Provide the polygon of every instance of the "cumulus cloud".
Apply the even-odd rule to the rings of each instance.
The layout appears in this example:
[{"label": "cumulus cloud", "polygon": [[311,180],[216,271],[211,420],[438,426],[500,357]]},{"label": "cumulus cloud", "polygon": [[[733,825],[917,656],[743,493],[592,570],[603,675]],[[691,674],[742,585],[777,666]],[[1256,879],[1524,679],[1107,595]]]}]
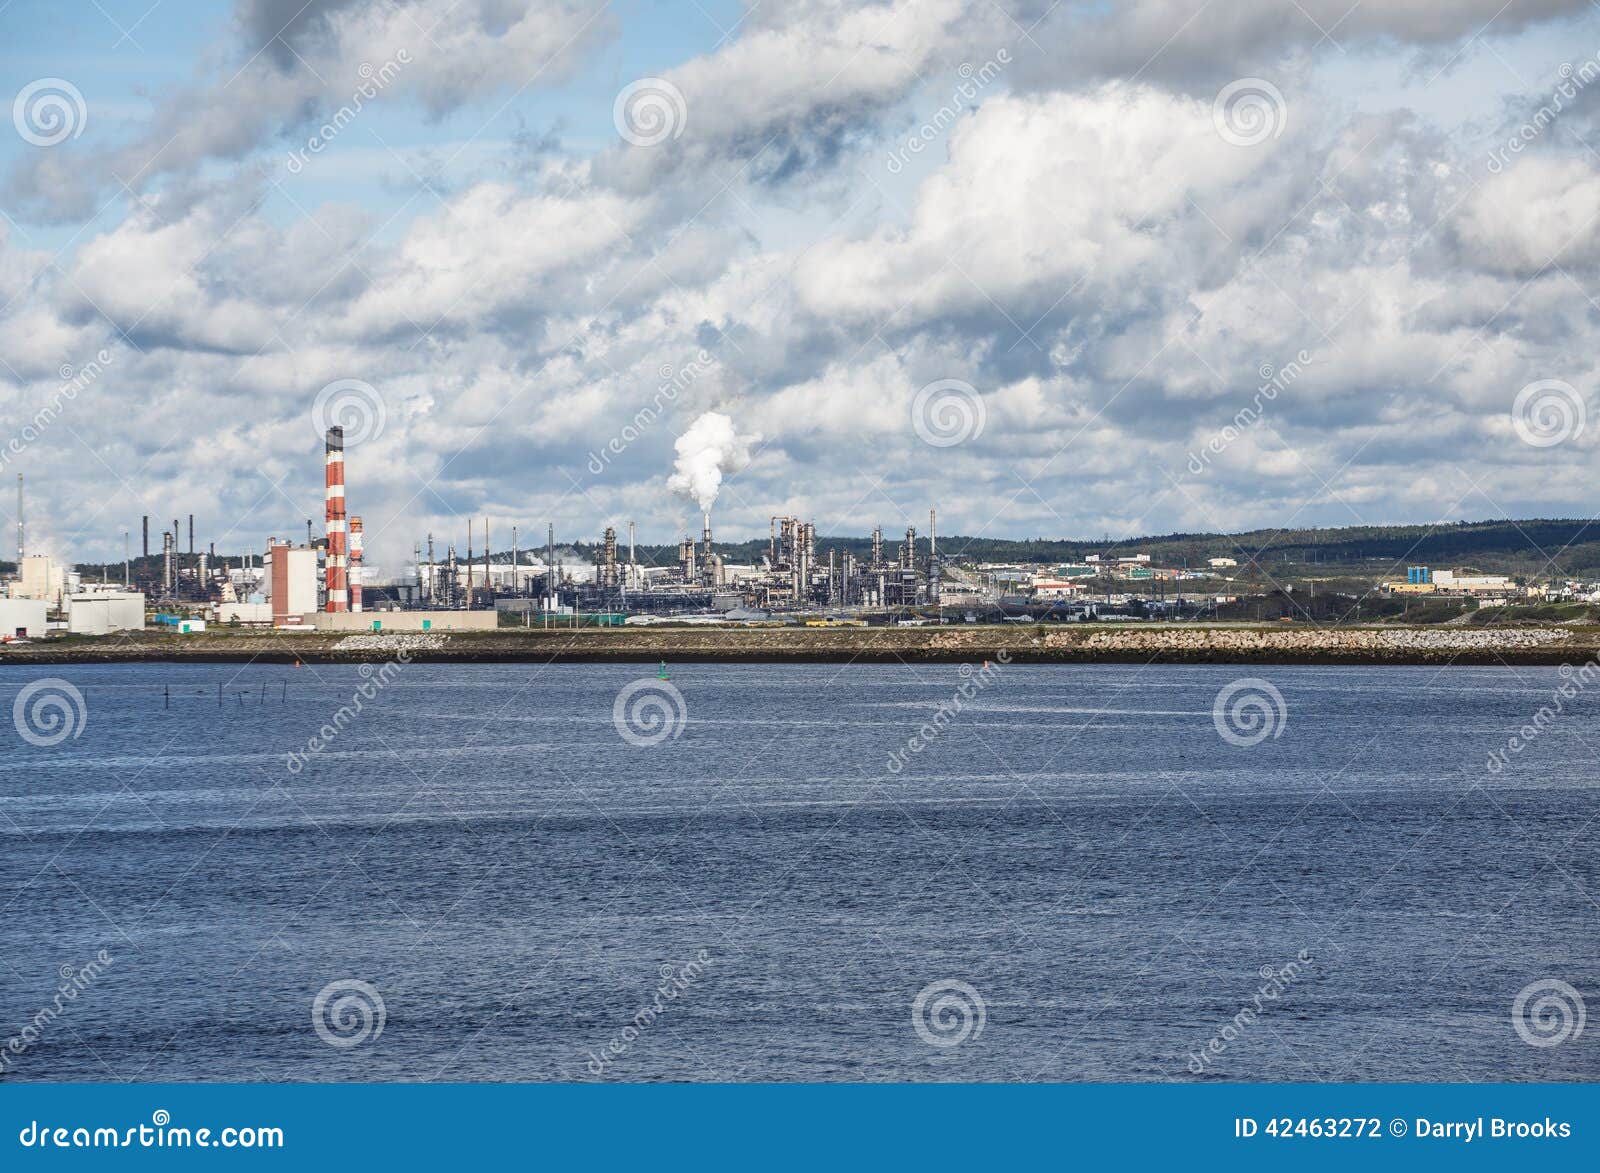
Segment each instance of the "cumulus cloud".
[{"label": "cumulus cloud", "polygon": [[436,118],[474,100],[555,85],[568,80],[587,52],[616,30],[603,0],[552,0],[511,4],[503,0],[326,0],[244,0],[237,17],[241,35],[221,69],[195,82],[174,88],[158,99],[147,129],[109,151],[67,149],[33,154],[9,176],[6,189],[9,200],[41,218],[74,219],[94,213],[105,194],[124,185],[138,193],[168,175],[189,175],[211,160],[238,160],[267,145],[302,146],[288,136],[311,129],[336,112],[358,110],[374,101],[415,103]]},{"label": "cumulus cloud", "polygon": [[1600,259],[1600,173],[1585,159],[1529,155],[1483,183],[1463,208],[1458,225],[1468,260],[1492,272],[1527,278],[1556,265],[1590,270]]}]

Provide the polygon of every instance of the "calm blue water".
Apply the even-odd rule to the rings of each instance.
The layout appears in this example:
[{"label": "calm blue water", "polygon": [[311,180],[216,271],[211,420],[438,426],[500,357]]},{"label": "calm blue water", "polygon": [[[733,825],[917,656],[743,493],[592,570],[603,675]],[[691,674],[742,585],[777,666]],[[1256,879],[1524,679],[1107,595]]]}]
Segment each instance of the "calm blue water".
[{"label": "calm blue water", "polygon": [[[352,666],[123,665],[72,669],[0,669],[0,1049],[46,1007],[61,1005],[18,1052],[3,1051],[8,1079],[1191,1079],[1192,1054],[1217,1037],[1200,1078],[1444,1080],[1600,1078],[1600,1020],[1555,1047],[1524,1043],[1511,1019],[1517,993],[1536,981],[1560,979],[1600,1015],[1599,698],[1585,694],[1498,775],[1483,766],[1561,683],[1555,670],[1006,666],[962,715],[892,774],[885,763],[964,679],[955,667],[682,665],[672,669],[688,714],[680,736],[649,748],[625,742],[613,725],[613,700],[644,666],[408,665],[296,774],[284,766],[366,679]],[[28,745],[3,718],[28,683],[65,676],[86,698],[81,734],[50,748]],[[1239,677],[1267,677],[1282,692],[1288,719],[1277,736],[1249,748],[1218,735],[1215,696]],[[328,1044],[313,1026],[313,999],[336,981],[358,980],[383,1002],[382,1034],[350,1046]],[[935,982],[959,982],[967,1034],[955,1046],[928,1043],[913,1021],[917,995]],[[71,998],[57,992],[103,949],[110,959]],[[963,1032],[960,1016],[924,1025],[927,1036],[947,1044]],[[1290,977],[1263,999],[1263,966]]]}]

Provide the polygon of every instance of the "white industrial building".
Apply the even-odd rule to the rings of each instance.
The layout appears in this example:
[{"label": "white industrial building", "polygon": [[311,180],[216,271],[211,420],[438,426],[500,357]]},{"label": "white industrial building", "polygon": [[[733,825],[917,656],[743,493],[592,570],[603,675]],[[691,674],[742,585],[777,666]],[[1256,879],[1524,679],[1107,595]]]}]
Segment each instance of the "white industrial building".
[{"label": "white industrial building", "polygon": [[21,558],[18,576],[8,586],[9,597],[15,599],[43,600],[53,611],[62,609],[65,597],[77,585],[78,577],[75,572],[69,572],[46,554],[30,554]]},{"label": "white industrial building", "polygon": [[13,598],[0,598],[0,638],[41,638],[47,630],[47,616],[48,604],[43,599]]},{"label": "white industrial building", "polygon": [[74,594],[67,599],[67,629],[71,634],[101,635],[130,630],[139,631],[145,628],[146,601],[142,592],[116,591],[97,591]]}]

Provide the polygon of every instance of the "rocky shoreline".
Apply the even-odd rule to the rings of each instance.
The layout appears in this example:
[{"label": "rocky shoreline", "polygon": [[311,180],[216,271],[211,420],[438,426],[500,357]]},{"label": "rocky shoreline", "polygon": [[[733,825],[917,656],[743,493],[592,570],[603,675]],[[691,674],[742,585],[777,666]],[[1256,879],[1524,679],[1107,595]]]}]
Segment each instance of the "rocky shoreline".
[{"label": "rocky shoreline", "polygon": [[607,662],[672,661],[889,663],[1007,661],[1019,663],[1158,662],[1180,663],[1561,665],[1582,663],[1600,655],[1600,628],[1282,627],[1082,624],[905,628],[683,628],[528,630],[460,633],[325,635],[316,633],[216,632],[187,636],[151,632],[98,638],[76,638],[9,644],[0,649],[0,666],[122,662],[355,663],[399,659],[420,662]]}]

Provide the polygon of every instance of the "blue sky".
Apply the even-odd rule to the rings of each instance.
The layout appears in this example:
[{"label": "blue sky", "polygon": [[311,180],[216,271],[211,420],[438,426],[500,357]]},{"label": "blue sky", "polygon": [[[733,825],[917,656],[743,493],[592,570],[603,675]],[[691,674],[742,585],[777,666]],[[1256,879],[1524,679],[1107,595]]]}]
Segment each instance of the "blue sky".
[{"label": "blue sky", "polygon": [[[1221,3],[887,0],[873,4],[606,3],[591,0],[253,0],[65,5],[16,0],[0,9],[0,91],[60,77],[82,95],[82,134],[55,145],[0,134],[0,387],[14,440],[5,463],[38,487],[37,533],[68,558],[112,551],[140,514],[200,513],[219,544],[252,548],[318,510],[317,436],[335,386],[361,385],[374,435],[351,456],[352,506],[366,509],[371,544],[393,564],[427,531],[463,540],[466,516],[591,538],[610,523],[664,542],[696,524],[700,504],[668,485],[679,461],[726,459],[715,515],[728,536],[762,534],[773,511],[813,516],[824,533],[904,528],[935,506],[957,533],[1072,536],[1522,515],[1585,516],[1600,389],[1588,362],[1600,320],[1600,156],[1594,148],[1600,84],[1563,77],[1600,54],[1600,18],[1579,0]],[[301,168],[289,158],[400,47],[410,62]],[[668,134],[651,142],[615,106],[641,84],[668,109]],[[728,453],[684,452],[679,442],[709,412],[732,421]],[[1256,101],[1265,128],[1235,123],[1234,93]],[[1488,153],[1532,119],[1538,127],[1498,165]],[[1535,119],[1566,83],[1558,115]]]}]

